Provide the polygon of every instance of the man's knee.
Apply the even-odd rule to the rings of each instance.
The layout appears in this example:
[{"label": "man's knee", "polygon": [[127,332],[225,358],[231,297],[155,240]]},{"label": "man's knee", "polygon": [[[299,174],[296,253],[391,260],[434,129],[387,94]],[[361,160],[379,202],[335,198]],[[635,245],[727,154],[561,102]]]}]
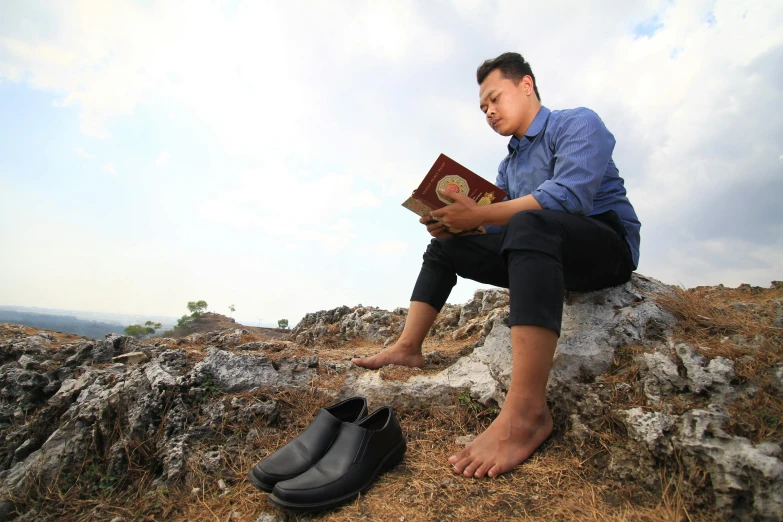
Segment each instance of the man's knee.
[{"label": "man's knee", "polygon": [[553,211],[537,210],[529,210],[516,213],[510,219],[507,225],[503,243],[503,250],[529,250],[544,251],[553,253],[560,248],[560,235],[556,227],[547,218],[547,214]]},{"label": "man's knee", "polygon": [[442,263],[450,259],[450,249],[448,244],[451,240],[450,238],[444,239],[433,238],[425,251],[423,257],[425,262],[429,261],[434,262]]},{"label": "man's knee", "polygon": [[533,231],[548,227],[548,225],[542,210],[526,210],[514,214],[510,219],[507,225],[507,229]]}]

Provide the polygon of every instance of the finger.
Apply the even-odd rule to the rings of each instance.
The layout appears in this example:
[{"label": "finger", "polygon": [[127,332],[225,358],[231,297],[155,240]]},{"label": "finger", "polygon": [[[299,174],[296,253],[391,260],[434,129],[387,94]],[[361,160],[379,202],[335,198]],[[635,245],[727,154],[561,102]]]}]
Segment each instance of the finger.
[{"label": "finger", "polygon": [[447,208],[443,208],[432,211],[431,215],[435,218],[439,218],[443,216],[447,212]]},{"label": "finger", "polygon": [[430,224],[434,221],[436,221],[430,216],[422,216],[419,220],[419,222],[426,225],[426,224]]},{"label": "finger", "polygon": [[442,196],[446,197],[446,198],[454,200],[457,194],[448,190],[444,189],[442,189],[438,191]]},{"label": "finger", "polygon": [[469,200],[473,201],[471,198],[461,193],[451,192],[443,189],[439,192],[444,196],[455,201],[462,201]]},{"label": "finger", "polygon": [[427,230],[430,232],[435,232],[439,230],[444,228],[444,225],[441,223],[436,223],[427,226]]}]

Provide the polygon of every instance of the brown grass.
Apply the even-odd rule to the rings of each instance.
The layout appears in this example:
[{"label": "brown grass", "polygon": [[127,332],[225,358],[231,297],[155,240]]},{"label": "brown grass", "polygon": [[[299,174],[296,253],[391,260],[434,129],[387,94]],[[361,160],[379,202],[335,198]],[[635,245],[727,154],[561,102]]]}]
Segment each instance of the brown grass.
[{"label": "brown grass", "polygon": [[[446,458],[461,447],[455,442],[458,436],[482,431],[498,412],[464,400],[455,400],[453,406],[429,409],[406,409],[398,412],[408,440],[408,451],[404,461],[393,470],[381,477],[364,497],[344,507],[314,515],[313,520],[431,521],[435,520],[485,521],[488,517],[506,520],[539,520],[670,521],[705,520],[689,513],[687,496],[682,494],[682,478],[668,479],[662,474],[661,485],[662,495],[657,496],[639,485],[618,483],[609,477],[604,466],[592,459],[581,458],[557,432],[517,471],[492,480],[466,479],[453,473]],[[152,474],[148,468],[136,467],[129,472],[131,485],[125,489],[101,487],[94,468],[85,467],[73,485],[66,488],[38,484],[36,498],[26,498],[26,504],[60,522],[104,520],[120,517],[124,520],[221,521],[253,522],[261,512],[275,513],[289,520],[294,520],[270,503],[266,494],[256,491],[246,480],[245,476],[250,467],[304,429],[320,407],[332,400],[311,388],[284,392],[257,391],[243,396],[278,400],[282,410],[280,421],[270,428],[261,422],[251,426],[222,425],[214,439],[196,447],[189,461],[190,483],[176,488],[152,488]],[[220,470],[202,469],[203,453],[216,450],[222,452]],[[249,442],[244,439],[250,428],[256,428],[258,436]],[[220,490],[218,479],[225,480],[228,489]]]},{"label": "brown grass", "polygon": [[735,289],[722,287],[700,287],[688,290],[676,288],[670,293],[655,296],[656,301],[679,319],[676,339],[691,344],[707,359],[719,356],[729,358],[735,362],[735,383],[740,389],[737,399],[728,405],[730,420],[727,431],[735,435],[746,437],[756,444],[770,438],[783,439],[783,400],[773,381],[773,369],[783,364],[783,329],[773,325],[778,303],[783,299],[783,287],[766,289],[744,285]]},{"label": "brown grass", "polygon": [[[566,436],[567,420],[560,419],[551,438],[526,462],[513,472],[494,479],[466,479],[453,473],[446,458],[458,449],[457,436],[480,433],[493,419],[498,409],[486,408],[462,396],[453,398],[452,406],[397,410],[409,443],[405,461],[379,479],[363,498],[339,509],[313,515],[311,520],[431,521],[541,520],[660,521],[692,522],[716,519],[707,476],[697,468],[689,477],[675,456],[660,467],[656,488],[632,480],[619,481],[607,468],[612,452],[627,441],[623,423],[613,417],[611,411],[646,405],[634,358],[646,350],[642,345],[619,348],[611,370],[603,379],[606,410],[580,448]],[[275,507],[246,481],[245,474],[257,462],[305,429],[319,408],[334,400],[321,390],[340,390],[346,374],[321,366],[312,385],[289,391],[259,390],[243,397],[278,400],[282,418],[269,426],[261,419],[251,425],[222,424],[213,438],[196,444],[188,461],[190,482],[176,487],[152,489],[154,470],[145,463],[156,459],[148,440],[130,448],[133,464],[124,483],[102,488],[99,469],[85,465],[71,484],[36,484],[19,502],[58,522],[121,519],[186,521],[253,522],[261,512],[275,513],[287,521],[296,519]],[[736,385],[754,383],[757,389],[728,405],[732,420],[727,430],[755,441],[781,437],[782,404],[772,385],[770,368],[783,363],[782,333],[773,326],[775,300],[783,297],[783,290],[700,288],[656,296],[656,300],[679,319],[675,340],[693,344],[707,359],[721,355],[736,361]],[[375,354],[381,347],[358,339],[342,346],[290,347],[269,357],[318,355],[322,361],[347,363],[350,356]],[[447,362],[469,351],[474,338],[460,340],[428,339],[424,352],[437,351]],[[410,376],[441,371],[443,364],[431,363],[422,370],[394,368],[383,370],[384,379],[407,380]],[[673,406],[675,414],[701,405],[702,397],[678,396]],[[205,469],[203,454],[218,451],[221,456],[219,469]],[[180,346],[194,359],[203,354],[203,346]],[[245,439],[252,428],[258,434],[251,440]],[[224,480],[228,489],[220,489],[218,480]],[[735,301],[749,305],[731,307]]]}]

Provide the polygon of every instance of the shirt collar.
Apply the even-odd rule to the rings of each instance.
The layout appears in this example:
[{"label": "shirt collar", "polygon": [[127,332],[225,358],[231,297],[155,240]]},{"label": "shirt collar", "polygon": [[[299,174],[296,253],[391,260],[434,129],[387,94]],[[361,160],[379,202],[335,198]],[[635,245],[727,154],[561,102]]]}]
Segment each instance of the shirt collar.
[{"label": "shirt collar", "polygon": [[[551,111],[543,105],[528,128],[525,134],[529,141],[532,141],[542,130],[549,116]],[[508,145],[509,151],[510,153],[517,149],[519,145],[519,140],[515,137],[513,135]]]}]

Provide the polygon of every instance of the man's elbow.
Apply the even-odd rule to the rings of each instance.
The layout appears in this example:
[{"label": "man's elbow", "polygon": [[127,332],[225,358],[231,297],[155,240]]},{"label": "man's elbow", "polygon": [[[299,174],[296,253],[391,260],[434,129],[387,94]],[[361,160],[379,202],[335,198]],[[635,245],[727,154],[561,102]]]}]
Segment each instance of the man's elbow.
[{"label": "man's elbow", "polygon": [[587,198],[581,197],[577,194],[571,191],[553,194],[543,190],[539,190],[533,195],[543,209],[548,210],[556,210],[578,215],[589,215],[593,208],[593,202]]}]

